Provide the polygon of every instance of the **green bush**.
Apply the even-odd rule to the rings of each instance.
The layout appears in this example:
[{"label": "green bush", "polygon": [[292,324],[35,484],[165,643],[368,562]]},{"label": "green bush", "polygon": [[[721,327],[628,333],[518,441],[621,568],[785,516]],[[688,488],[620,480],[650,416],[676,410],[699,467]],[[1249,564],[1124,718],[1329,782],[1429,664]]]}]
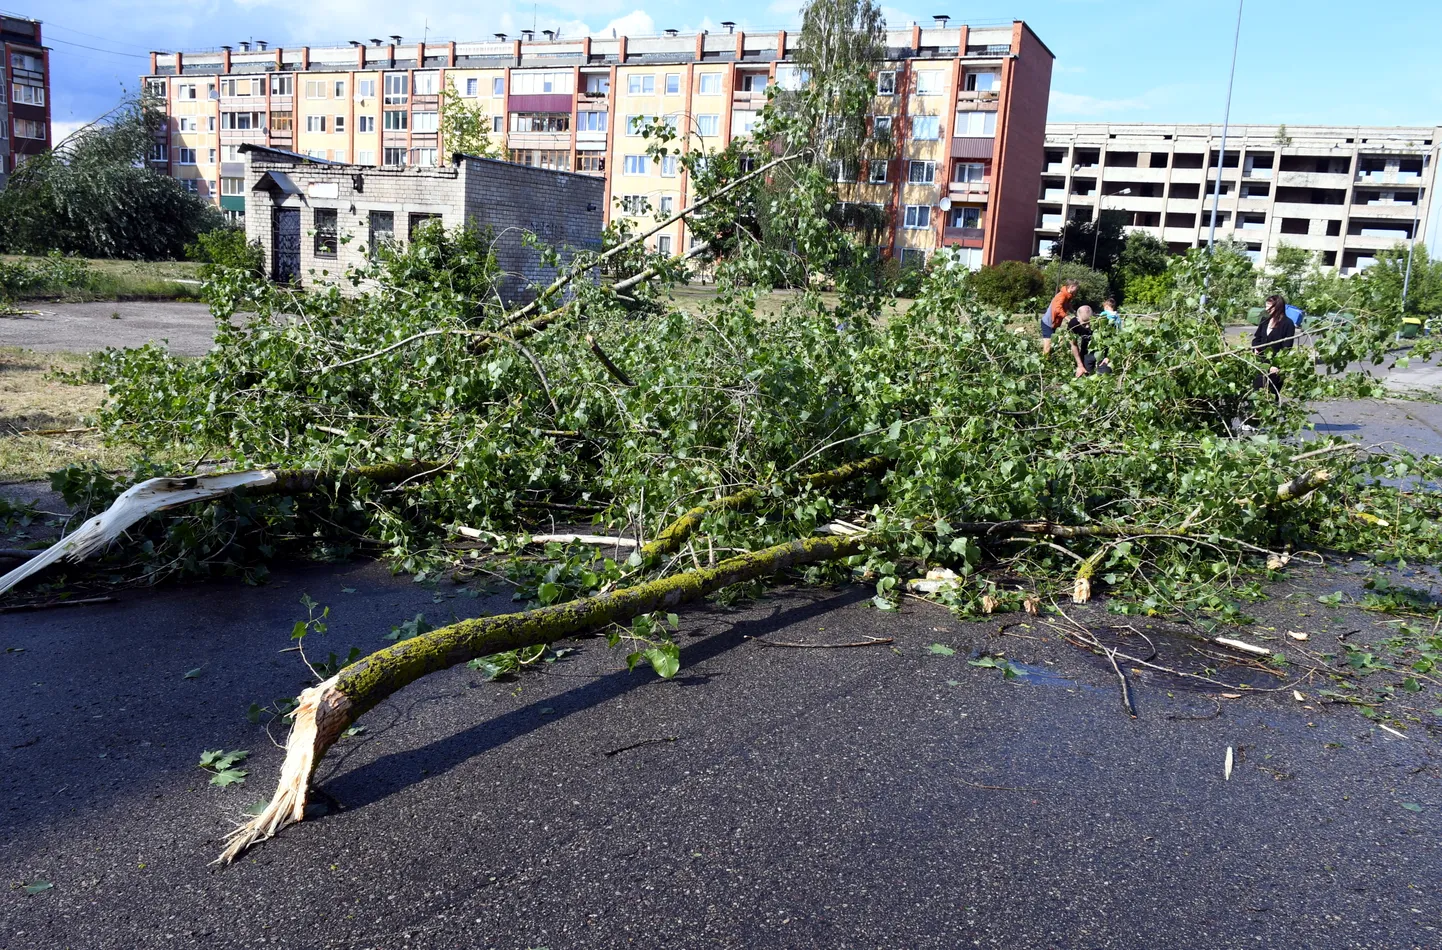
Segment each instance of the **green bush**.
[{"label": "green bush", "polygon": [[1012,315],[1030,309],[1036,300],[1044,294],[1047,284],[1046,277],[1041,269],[1032,264],[1019,261],[1005,261],[996,265],[983,267],[971,274],[968,279],[968,285],[978,302],[987,307],[995,308]]},{"label": "green bush", "polygon": [[1066,280],[1078,280],[1079,287],[1074,302],[1079,306],[1083,304],[1098,309],[1104,300],[1111,294],[1110,284],[1106,274],[1077,263],[1052,259],[1043,259],[1043,272],[1046,290],[1052,293]]},{"label": "green bush", "polygon": [[263,276],[264,255],[258,240],[247,244],[243,230],[235,227],[222,227],[200,234],[194,242],[186,246],[186,258],[202,264],[201,273],[202,279],[208,279],[217,267],[238,269],[255,276]]}]

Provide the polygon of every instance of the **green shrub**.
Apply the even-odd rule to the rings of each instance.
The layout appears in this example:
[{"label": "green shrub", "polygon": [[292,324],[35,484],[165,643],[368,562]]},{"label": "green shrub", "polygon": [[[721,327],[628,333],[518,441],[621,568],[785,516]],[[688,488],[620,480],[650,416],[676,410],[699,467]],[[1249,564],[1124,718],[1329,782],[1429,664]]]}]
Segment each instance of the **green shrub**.
[{"label": "green shrub", "polygon": [[993,266],[984,266],[970,275],[968,283],[978,302],[985,306],[995,308],[1011,315],[1030,308],[1045,291],[1048,282],[1041,269],[1029,263],[1018,261],[1005,261]]}]

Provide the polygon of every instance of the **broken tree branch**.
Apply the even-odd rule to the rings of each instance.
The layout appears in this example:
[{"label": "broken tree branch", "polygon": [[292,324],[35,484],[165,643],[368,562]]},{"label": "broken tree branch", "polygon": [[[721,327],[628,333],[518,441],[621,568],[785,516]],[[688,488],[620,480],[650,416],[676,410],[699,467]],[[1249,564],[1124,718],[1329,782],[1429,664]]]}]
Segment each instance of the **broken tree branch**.
[{"label": "broken tree branch", "polygon": [[347,728],[374,706],[421,677],[478,657],[553,642],[665,608],[673,608],[729,586],[793,568],[851,556],[862,552],[864,539],[825,537],[796,540],[725,560],[716,566],[665,577],[605,594],[520,613],[466,620],[395,644],[359,660],[331,678],[301,693],[278,786],[267,808],[233,832],[217,863],[228,864],[252,845],[303,819],[307,795],[316,764]]},{"label": "broken tree branch", "polygon": [[588,346],[612,378],[622,385],[629,388],[636,386],[628,375],[617,366],[603,350],[592,334],[587,333],[585,337]]}]

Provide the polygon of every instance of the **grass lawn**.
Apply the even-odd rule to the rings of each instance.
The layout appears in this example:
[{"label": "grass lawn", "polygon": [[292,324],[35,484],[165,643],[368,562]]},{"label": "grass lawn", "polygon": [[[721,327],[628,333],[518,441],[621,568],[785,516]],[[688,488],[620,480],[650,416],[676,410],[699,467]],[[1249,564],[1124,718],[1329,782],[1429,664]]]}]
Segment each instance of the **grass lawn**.
[{"label": "grass lawn", "polygon": [[[160,261],[156,262],[102,259],[84,259],[86,271],[84,280],[76,284],[43,286],[26,293],[22,299],[42,299],[66,302],[82,302],[116,300],[152,300],[195,299],[199,289],[199,264],[186,261]],[[0,261],[38,261],[43,259],[0,254]]]},{"label": "grass lawn", "polygon": [[[94,460],[108,469],[123,468],[135,450],[129,446],[104,444],[98,432],[88,429],[90,417],[97,411],[104,396],[105,386],[90,384],[75,385],[56,378],[56,372],[76,372],[88,365],[86,356],[66,353],[39,353],[15,347],[0,347],[0,482],[48,480],[48,473],[70,464]],[[66,432],[75,428],[88,431]]]},{"label": "grass lawn", "polygon": [[[716,294],[714,285],[693,284],[677,284],[669,293],[669,300],[679,309],[691,312],[699,312],[700,308],[714,299]],[[762,315],[778,315],[788,303],[801,296],[801,291],[781,289],[758,295],[756,312]],[[883,317],[891,313],[904,313],[914,302],[907,298],[896,298],[883,305]],[[820,295],[828,305],[836,304],[837,294],[824,292]]]}]

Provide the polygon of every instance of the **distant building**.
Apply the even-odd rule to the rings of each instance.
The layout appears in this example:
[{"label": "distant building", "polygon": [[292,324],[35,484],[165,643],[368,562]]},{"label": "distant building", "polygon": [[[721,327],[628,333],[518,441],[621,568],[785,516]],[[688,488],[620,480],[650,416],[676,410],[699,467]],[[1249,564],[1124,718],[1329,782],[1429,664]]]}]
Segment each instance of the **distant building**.
[{"label": "distant building", "polygon": [[[1372,264],[1379,250],[1439,232],[1439,205],[1434,199],[1442,127],[1363,127],[1243,125],[1229,128],[1217,220],[1217,238],[1242,242],[1255,261],[1266,262],[1282,242],[1321,254],[1322,263],[1346,276]],[[1038,252],[1046,252],[1057,239],[1064,220],[1094,220],[1102,210],[1124,212],[1128,230],[1144,230],[1165,241],[1174,252],[1207,244],[1221,135],[1221,126],[1081,123],[1048,124],[1035,233]]]},{"label": "distant building", "polygon": [[0,81],[0,151],[0,188],[11,171],[28,156],[44,152],[51,147],[48,52],[42,43],[41,22],[0,14]]},{"label": "distant building", "polygon": [[247,240],[260,242],[268,275],[279,281],[295,280],[308,287],[327,280],[349,290],[339,279],[351,266],[362,265],[382,244],[407,242],[418,227],[437,220],[449,229],[464,225],[491,229],[497,261],[504,275],[500,293],[508,302],[523,297],[528,287],[553,281],[558,270],[542,262],[540,251],[525,244],[524,232],[533,233],[547,245],[560,249],[563,263],[579,250],[600,250],[605,184],[592,177],[458,155],[447,166],[377,168],[312,159],[292,152],[248,144],[241,146],[243,193],[248,206],[245,222]]},{"label": "distant building", "polygon": [[[750,133],[770,85],[796,89],[806,78],[794,60],[795,35],[786,31],[742,32],[725,23],[727,32],[637,37],[534,38],[531,32],[482,42],[404,43],[399,36],[325,48],[270,48],[263,41],[214,50],[153,53],[144,88],[164,103],[170,125],[150,156],[153,164],[236,217],[250,209],[239,150],[243,143],[281,148],[324,159],[389,169],[444,166],[449,150],[439,134],[442,90],[449,84],[490,117],[494,140],[512,163],[591,176],[602,182],[607,220],[681,209],[693,197],[687,173],[674,160],[657,164],[647,155],[641,125],[659,116],[673,122],[689,144],[713,150]],[[940,16],[935,26],[890,30],[871,123],[887,157],[842,171],[844,201],[879,207],[889,222],[876,241],[884,253],[918,262],[942,248],[968,266],[1030,256],[1053,55],[1024,23],[953,28]],[[678,254],[690,246],[691,234],[682,221],[647,239],[651,250]]]}]

